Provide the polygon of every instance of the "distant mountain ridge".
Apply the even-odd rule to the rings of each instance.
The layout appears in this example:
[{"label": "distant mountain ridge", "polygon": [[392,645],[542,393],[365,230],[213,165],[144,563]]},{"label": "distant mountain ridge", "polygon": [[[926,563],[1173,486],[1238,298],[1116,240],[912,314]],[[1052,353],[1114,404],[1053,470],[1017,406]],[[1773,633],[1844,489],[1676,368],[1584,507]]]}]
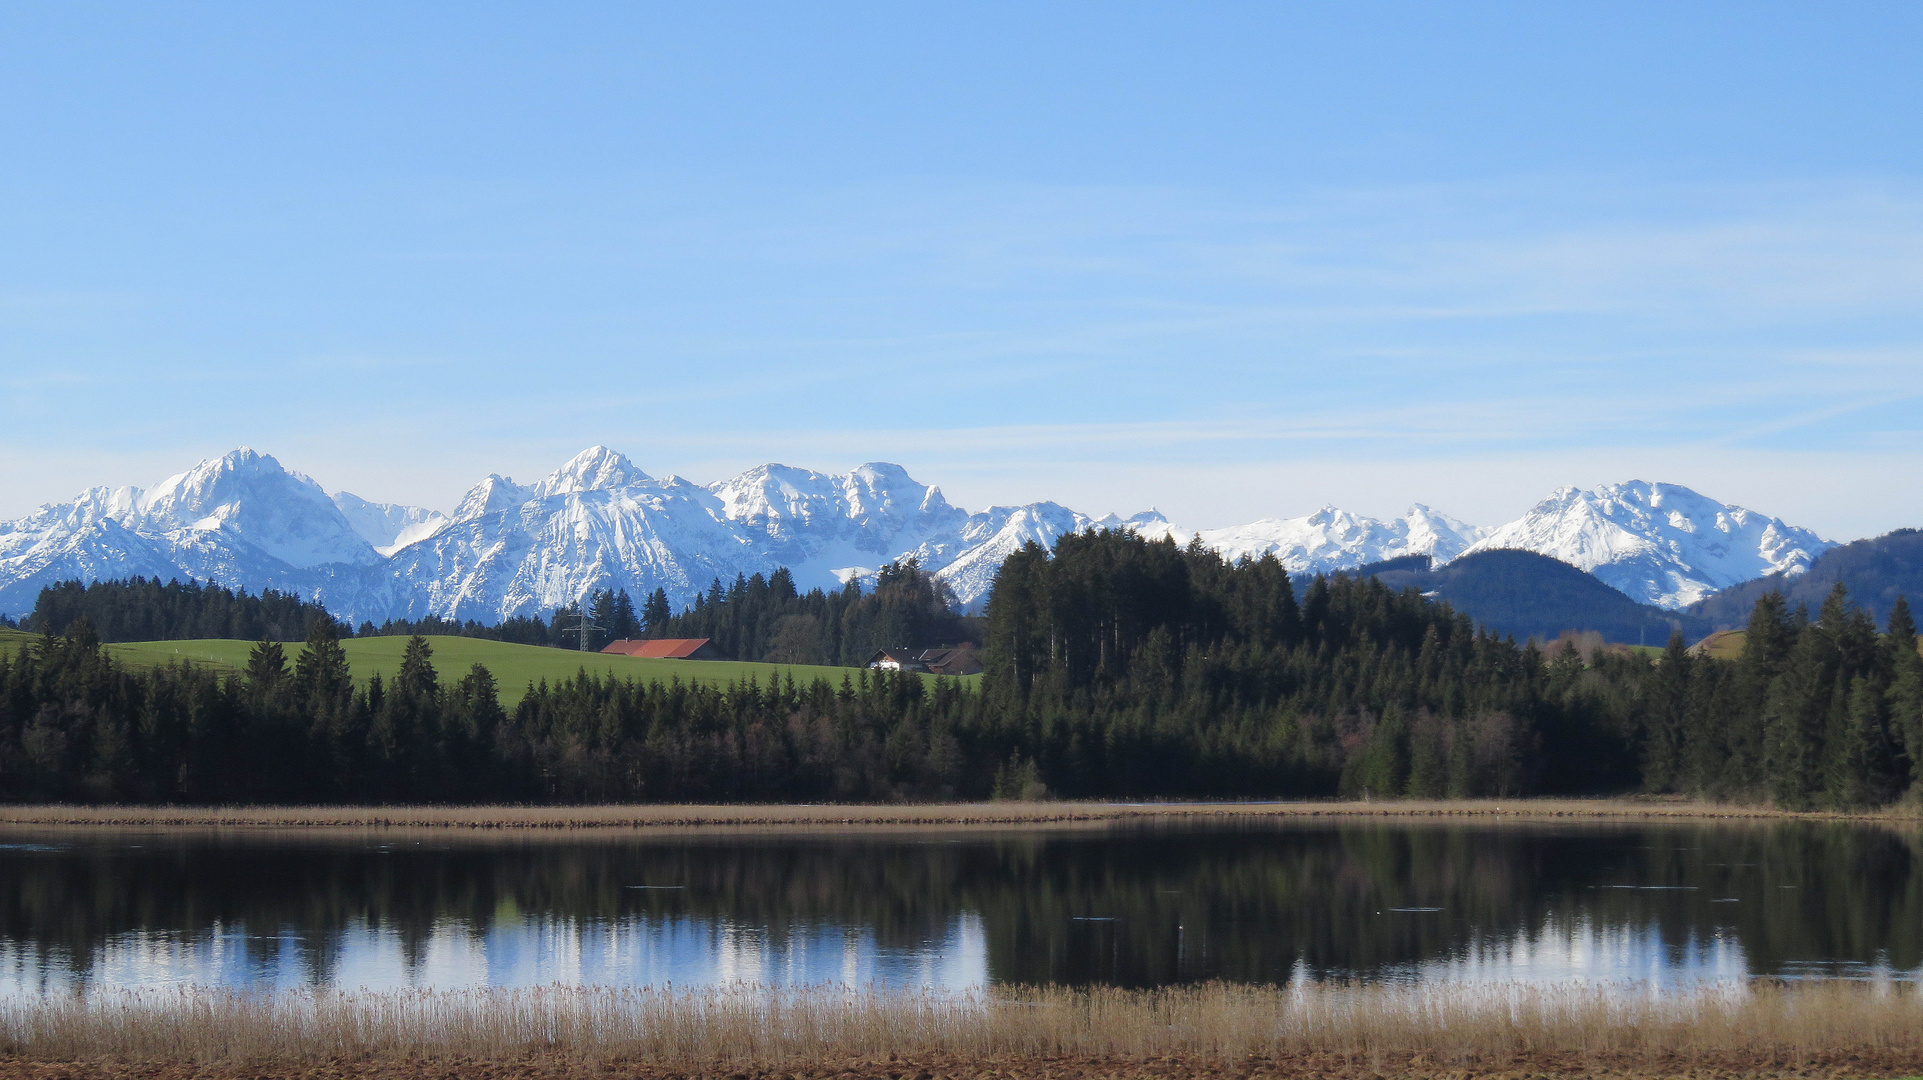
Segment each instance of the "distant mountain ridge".
[{"label": "distant mountain ridge", "polygon": [[1518,519],[1486,534],[1464,553],[1504,549],[1535,551],[1590,572],[1636,601],[1681,610],[1718,590],[1773,573],[1792,577],[1805,571],[1816,556],[1835,545],[1812,532],[1744,508],[1717,502],[1678,485],[1634,481],[1591,489],[1561,488]]},{"label": "distant mountain ridge", "polygon": [[1860,540],[1824,551],[1799,575],[1773,574],[1734,586],[1689,607],[1688,613],[1722,630],[1743,627],[1757,599],[1771,591],[1781,591],[1792,608],[1803,606],[1816,613],[1828,593],[1840,582],[1848,591],[1853,604],[1869,609],[1880,624],[1887,620],[1897,595],[1905,595],[1913,606],[1923,606],[1923,531],[1901,528],[1883,536]]},{"label": "distant mountain ridge", "polygon": [[1295,574],[1324,573],[1420,554],[1443,566],[1470,553],[1512,548],[1531,550],[1580,567],[1639,601],[1675,608],[1753,573],[1798,573],[1831,544],[1809,532],[1676,486],[1635,482],[1587,491],[1563,489],[1513,523],[1485,530],[1420,505],[1387,522],[1328,507],[1299,518],[1268,518],[1233,528],[1189,531],[1156,512],[1095,518],[1050,501],[966,511],[892,463],[868,463],[841,475],[770,463],[708,485],[650,475],[616,451],[597,445],[530,485],[490,473],[463,495],[450,514],[334,493],[246,447],[201,463],[149,490],[99,488],[0,526],[0,613],[25,613],[46,583],[134,576],[196,578],[238,587],[296,592],[356,621],[437,616],[488,622],[572,604],[598,589],[623,588],[638,596],[659,587],[682,606],[712,581],[788,567],[803,590],[867,578],[887,562],[911,556],[948,583],[962,605],[980,607],[1004,558],[1030,541],[1049,546],[1064,533],[1105,526],[1214,548],[1232,559],[1272,554]]}]

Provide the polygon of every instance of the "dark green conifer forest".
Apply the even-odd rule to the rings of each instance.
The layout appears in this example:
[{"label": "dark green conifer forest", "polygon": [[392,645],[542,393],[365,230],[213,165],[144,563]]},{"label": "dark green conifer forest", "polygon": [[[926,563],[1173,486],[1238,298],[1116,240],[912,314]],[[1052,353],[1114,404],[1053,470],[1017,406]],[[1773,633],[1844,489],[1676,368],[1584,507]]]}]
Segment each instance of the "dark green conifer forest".
[{"label": "dark green conifer forest", "polygon": [[74,621],[85,616],[95,636],[109,642],[202,639],[269,639],[287,642],[302,641],[315,621],[331,618],[323,606],[269,588],[257,594],[191,581],[184,584],[137,577],[119,581],[65,582],[43,588],[23,627],[36,632],[63,634]]},{"label": "dark green conifer forest", "polygon": [[[649,637],[710,638],[727,657],[787,664],[861,666],[880,648],[981,643],[980,620],[957,615],[948,586],[910,560],[884,565],[878,572],[874,589],[866,593],[855,580],[832,592],[816,589],[800,595],[785,567],[767,576],[738,577],[725,591],[718,580],[679,617],[648,620]],[[667,611],[667,598],[658,591],[648,604],[650,611]]]},{"label": "dark green conifer forest", "polygon": [[[172,666],[138,671],[116,665],[85,618],[0,660],[0,796],[12,801],[294,802],[872,801],[1006,797],[1400,798],[1563,793],[1674,792],[1794,808],[1863,808],[1923,797],[1923,664],[1907,604],[1896,604],[1885,633],[1839,589],[1812,618],[1770,593],[1756,604],[1739,661],[1690,656],[1678,636],[1659,659],[1612,651],[1542,650],[1478,631],[1467,617],[1410,591],[1337,574],[1297,592],[1273,558],[1230,564],[1211,551],[1112,532],[1087,532],[1017,552],[1001,567],[987,611],[981,685],[856,670],[836,682],[751,681],[720,688],[588,678],[536,686],[510,711],[486,669],[439,672],[427,640],[414,638],[395,677],[356,687],[331,619],[314,620],[301,647],[263,639],[241,675]],[[665,617],[651,596],[633,616],[650,632],[714,638],[753,658],[793,646],[856,656],[878,639],[848,639],[848,612],[871,606],[867,633],[931,634],[950,624],[884,623],[935,617],[927,576],[896,566],[872,593],[796,594],[783,573],[713,591],[686,614]],[[796,617],[817,619],[823,631],[783,636]],[[594,622],[626,618],[613,597]]]}]

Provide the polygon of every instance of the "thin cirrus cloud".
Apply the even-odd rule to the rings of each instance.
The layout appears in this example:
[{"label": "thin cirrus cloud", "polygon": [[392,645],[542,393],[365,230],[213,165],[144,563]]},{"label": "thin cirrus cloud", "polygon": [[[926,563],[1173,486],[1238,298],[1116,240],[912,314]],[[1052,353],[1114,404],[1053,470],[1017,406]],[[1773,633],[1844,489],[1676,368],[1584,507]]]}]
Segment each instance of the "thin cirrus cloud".
[{"label": "thin cirrus cloud", "polygon": [[[1259,200],[1196,189],[895,183],[775,200],[732,217],[688,206],[651,218],[613,196],[590,209],[606,229],[570,224],[564,244],[496,244],[472,295],[411,308],[406,342],[257,325],[245,351],[190,351],[166,366],[105,347],[77,362],[27,360],[7,372],[15,441],[52,439],[58,388],[109,378],[142,393],[99,403],[141,435],[139,461],[174,469],[234,444],[315,446],[305,470],[375,498],[448,505],[451,483],[490,471],[542,471],[590,442],[631,449],[649,470],[714,478],[720,468],[774,459],[826,469],[877,459],[914,459],[927,482],[965,474],[978,502],[1042,490],[1071,506],[1140,477],[1139,504],[1170,503],[1151,483],[1213,493],[1184,507],[1212,524],[1310,510],[1193,479],[1253,469],[1298,479],[1308,467],[1348,477],[1359,505],[1387,499],[1410,473],[1486,488],[1492,474],[1536,478],[1535,470],[1426,470],[1424,463],[1502,454],[1592,463],[1573,472],[1622,479],[1611,463],[1677,462],[1651,478],[1681,481],[1708,447],[1788,450],[1915,475],[1915,420],[1903,414],[1923,353],[1923,198],[1896,184],[1601,186],[1542,177],[1497,184],[1358,189]],[[0,476],[0,516],[95,483],[143,482],[130,457],[127,470],[84,475],[57,463]],[[1914,525],[1923,507],[1897,493],[1829,530]],[[219,309],[185,285],[170,294],[180,319]],[[551,295],[566,304],[566,317],[508,318]],[[415,464],[355,464],[369,441]],[[586,268],[594,282],[570,294],[546,278]],[[1479,494],[1478,500],[1527,504],[1540,490]],[[1777,476],[1798,474],[1772,452]]]}]

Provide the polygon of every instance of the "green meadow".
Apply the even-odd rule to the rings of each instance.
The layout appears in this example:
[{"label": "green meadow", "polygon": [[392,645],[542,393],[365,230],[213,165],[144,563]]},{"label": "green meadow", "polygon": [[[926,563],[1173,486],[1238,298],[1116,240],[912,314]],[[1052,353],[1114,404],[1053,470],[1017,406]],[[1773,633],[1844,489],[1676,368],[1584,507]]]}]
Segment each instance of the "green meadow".
[{"label": "green meadow", "polygon": [[[432,660],[444,683],[459,679],[475,663],[486,665],[498,683],[503,707],[514,708],[530,685],[543,679],[551,683],[575,677],[579,672],[641,682],[666,682],[676,677],[685,683],[721,685],[753,678],[762,684],[790,676],[800,685],[822,677],[838,685],[844,677],[854,677],[857,669],[826,666],[796,666],[749,662],[648,659],[590,653],[453,636],[431,636]],[[242,671],[255,643],[228,638],[108,644],[105,648],[119,661],[131,667],[148,667],[175,662],[221,670]],[[388,680],[397,672],[408,638],[395,636],[342,640],[356,683],[362,685],[376,672]],[[12,650],[35,639],[35,635],[0,629],[0,650]],[[285,646],[290,667],[302,648],[295,643]],[[963,685],[979,684],[980,675],[959,678]]]}]

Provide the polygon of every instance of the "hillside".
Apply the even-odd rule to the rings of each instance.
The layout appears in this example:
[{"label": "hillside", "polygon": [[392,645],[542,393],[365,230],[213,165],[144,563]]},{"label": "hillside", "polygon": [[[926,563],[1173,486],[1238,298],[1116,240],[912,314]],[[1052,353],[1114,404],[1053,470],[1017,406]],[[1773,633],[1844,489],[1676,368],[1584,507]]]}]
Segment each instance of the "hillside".
[{"label": "hillside", "polygon": [[[1697,655],[1726,660],[1740,659],[1747,639],[1747,631],[1742,629],[1717,631],[1694,645],[1692,649]],[[1918,655],[1923,657],[1923,639],[1918,639]]]},{"label": "hillside", "polygon": [[1773,574],[1724,589],[1689,608],[1689,613],[1718,628],[1732,628],[1744,625],[1757,599],[1771,591],[1782,591],[1792,608],[1805,606],[1814,613],[1837,582],[1844,584],[1853,603],[1871,610],[1880,625],[1885,623],[1897,594],[1907,595],[1913,607],[1923,600],[1923,530],[1903,529],[1878,537],[1861,540],[1825,551],[1800,575]]},{"label": "hillside", "polygon": [[[725,661],[689,661],[644,659],[513,644],[452,636],[428,637],[433,653],[433,662],[444,683],[458,678],[477,662],[486,666],[496,678],[503,707],[514,708],[532,684],[544,679],[551,684],[575,677],[580,671],[640,682],[671,680],[715,686],[752,678],[761,683],[790,676],[799,684],[823,677],[838,685],[844,677],[855,677],[856,669]],[[105,648],[122,663],[142,668],[177,661],[235,671],[243,669],[254,642],[225,639],[109,644]],[[376,672],[388,679],[398,670],[408,638],[394,636],[342,640],[356,683],[363,685]],[[0,649],[15,649],[36,635],[0,630]],[[301,646],[287,646],[290,666]],[[979,675],[961,678],[964,685],[979,684]]]},{"label": "hillside", "polygon": [[1691,640],[1707,630],[1697,618],[1638,603],[1589,573],[1545,555],[1519,550],[1490,550],[1468,554],[1437,568],[1418,555],[1361,568],[1357,573],[1373,576],[1394,588],[1412,587],[1433,598],[1445,601],[1497,634],[1550,641],[1566,630],[1597,631],[1613,643],[1659,646],[1678,628]]}]

